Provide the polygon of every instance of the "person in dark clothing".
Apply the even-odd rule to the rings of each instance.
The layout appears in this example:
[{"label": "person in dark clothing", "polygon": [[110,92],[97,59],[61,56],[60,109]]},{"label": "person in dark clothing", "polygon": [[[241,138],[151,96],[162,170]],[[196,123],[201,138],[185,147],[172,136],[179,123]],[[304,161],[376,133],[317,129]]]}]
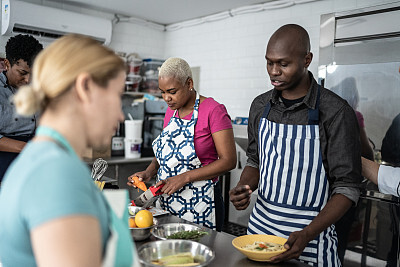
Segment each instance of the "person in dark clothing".
[{"label": "person in dark clothing", "polygon": [[33,137],[34,131],[36,127],[36,115],[25,117],[16,114],[13,103],[10,101],[17,91],[19,87],[28,84],[30,77],[31,69],[35,57],[44,47],[33,37],[29,35],[18,35],[9,39],[5,47],[6,55],[4,62],[6,70],[0,74],[0,163],[0,183],[8,167],[15,158],[21,151],[29,140]]},{"label": "person in dark clothing", "polygon": [[383,140],[381,150],[382,160],[393,165],[400,166],[400,114],[399,114],[393,119],[392,123],[387,131]]},{"label": "person in dark clothing", "polygon": [[[382,160],[385,162],[395,166],[400,167],[400,113],[393,119],[392,123],[387,131],[383,140],[381,150]],[[388,255],[387,266],[388,267],[396,266],[397,257],[397,253],[399,245],[399,241],[396,237],[400,236],[399,235],[400,208],[391,206],[390,212],[391,222],[391,226],[393,234],[392,245]],[[397,192],[399,192],[400,183],[397,187]]]},{"label": "person in dark clothing", "polygon": [[[360,131],[361,152],[361,156],[366,158],[373,161],[374,156],[374,152],[370,144],[369,139],[367,135],[364,122],[364,118],[361,112],[357,110],[359,103],[359,93],[357,88],[356,79],[353,77],[348,77],[343,79],[339,84],[331,88],[331,90],[347,101],[354,111],[356,115],[358,124]],[[335,224],[335,229],[337,233],[338,241],[338,252],[339,258],[342,264],[344,264],[344,258],[347,246],[350,233],[351,232],[353,223],[356,217],[358,206],[352,206],[345,214],[343,217],[338,220]]]},{"label": "person in dark clothing", "polygon": [[[385,164],[381,165],[373,161],[363,158],[362,159],[362,174],[363,176],[377,185],[380,192],[398,197],[400,197],[400,113],[393,120],[382,141],[382,145],[381,150],[382,160]],[[400,207],[395,205],[390,205],[389,211],[391,222],[389,226],[392,234],[391,248],[387,256],[387,263],[386,267],[393,267],[398,266],[398,262],[399,258],[398,249],[400,245],[400,241],[398,238],[400,231]]]}]

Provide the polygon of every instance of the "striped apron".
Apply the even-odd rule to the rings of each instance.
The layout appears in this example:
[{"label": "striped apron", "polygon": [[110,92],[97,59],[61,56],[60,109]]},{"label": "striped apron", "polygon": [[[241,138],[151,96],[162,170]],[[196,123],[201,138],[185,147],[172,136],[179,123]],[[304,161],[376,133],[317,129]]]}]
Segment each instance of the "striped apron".
[{"label": "striped apron", "polygon": [[[194,142],[194,129],[197,122],[200,97],[196,92],[196,99],[192,116],[190,120],[185,120],[175,117],[176,110],[171,118],[169,123],[152,143],[154,153],[160,166],[158,170],[157,178],[157,182],[186,172],[201,167],[201,163],[195,151]],[[161,208],[168,211],[173,215],[177,216],[191,222],[202,225],[212,229],[216,229],[215,211],[214,190],[217,181],[209,180],[190,182],[169,196],[164,194],[160,198],[160,204]]]},{"label": "striped apron", "polygon": [[[272,122],[267,119],[271,106],[270,101],[266,106],[259,124],[259,148],[260,176],[257,201],[250,217],[248,228],[248,234],[267,234],[280,236],[286,238],[293,232],[302,230],[316,217],[326,204],[329,196],[329,186],[327,176],[322,161],[319,137],[319,106],[320,88],[318,88],[316,108],[308,111],[308,125],[289,125]],[[308,244],[299,258],[299,260],[313,266],[341,266],[337,253],[337,239],[333,224]]]}]

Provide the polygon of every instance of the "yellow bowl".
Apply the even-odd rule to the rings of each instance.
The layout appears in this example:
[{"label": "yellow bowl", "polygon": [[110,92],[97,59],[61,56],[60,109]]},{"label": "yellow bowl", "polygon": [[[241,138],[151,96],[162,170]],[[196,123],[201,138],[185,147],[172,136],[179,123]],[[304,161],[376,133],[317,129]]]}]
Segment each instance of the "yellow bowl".
[{"label": "yellow bowl", "polygon": [[255,234],[253,235],[248,235],[240,236],[232,240],[232,245],[238,250],[245,255],[250,259],[256,261],[270,261],[271,258],[284,252],[287,249],[283,249],[278,251],[272,251],[268,252],[262,251],[251,251],[241,248],[247,245],[250,245],[257,241],[262,242],[269,242],[283,245],[286,243],[287,239],[278,236],[270,235]]}]

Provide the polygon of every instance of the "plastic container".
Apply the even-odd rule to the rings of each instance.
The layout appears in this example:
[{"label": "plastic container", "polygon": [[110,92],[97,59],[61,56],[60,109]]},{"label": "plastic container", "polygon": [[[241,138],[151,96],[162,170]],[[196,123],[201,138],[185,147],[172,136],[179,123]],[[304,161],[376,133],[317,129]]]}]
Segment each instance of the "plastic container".
[{"label": "plastic container", "polygon": [[145,71],[153,70],[155,73],[156,71],[158,76],[158,71],[161,66],[164,62],[164,60],[154,59],[149,58],[147,59],[143,59],[143,68],[145,74],[147,72]]},{"label": "plastic container", "polygon": [[160,93],[158,81],[158,76],[151,75],[153,76],[144,76],[141,85],[141,90],[142,92],[155,93]]},{"label": "plastic container", "polygon": [[149,59],[143,59],[143,63],[141,67],[141,75],[144,76],[155,76],[158,80],[158,73],[160,68],[164,61],[165,60],[161,60],[148,58]]},{"label": "plastic container", "polygon": [[234,124],[241,125],[248,125],[248,117],[236,117],[234,121],[233,122]]},{"label": "plastic container", "polygon": [[139,89],[139,85],[142,79],[143,78],[139,75],[133,74],[128,74],[127,77],[127,79],[125,83],[126,91],[130,91],[137,92]]},{"label": "plastic container", "polygon": [[114,136],[112,137],[111,148],[111,156],[123,156],[124,154],[124,137],[122,136]]},{"label": "plastic container", "polygon": [[140,74],[140,68],[143,63],[144,62],[140,59],[134,58],[135,59],[130,59],[129,63],[128,61],[129,70],[129,74],[133,74],[138,75]]},{"label": "plastic container", "polygon": [[133,139],[129,139],[125,138],[124,140],[125,144],[125,158],[140,158],[141,156],[141,146],[142,148],[143,139],[141,138]]},{"label": "plastic container", "polygon": [[143,139],[142,138],[142,134],[143,120],[125,120],[125,138],[129,140]]}]

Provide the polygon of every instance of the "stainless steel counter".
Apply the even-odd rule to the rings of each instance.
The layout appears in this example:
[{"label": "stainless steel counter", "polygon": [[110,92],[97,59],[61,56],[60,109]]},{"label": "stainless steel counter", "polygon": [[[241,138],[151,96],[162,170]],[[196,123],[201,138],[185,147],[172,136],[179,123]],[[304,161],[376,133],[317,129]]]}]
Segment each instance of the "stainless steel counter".
[{"label": "stainless steel counter", "polygon": [[[215,258],[209,266],[212,267],[219,267],[223,266],[230,267],[247,267],[258,266],[271,267],[278,266],[301,267],[305,267],[309,265],[303,263],[296,260],[285,262],[278,264],[269,264],[265,262],[258,262],[250,260],[245,256],[235,249],[232,244],[232,240],[236,237],[234,236],[223,232],[219,232],[208,229],[209,234],[201,238],[199,242],[208,246],[215,251]],[[169,215],[163,215],[157,217],[159,224],[166,223],[184,222],[186,223],[188,222],[175,216]],[[136,242],[137,248],[146,243],[150,241],[156,241],[157,239],[152,235],[151,238],[144,241]]]}]

